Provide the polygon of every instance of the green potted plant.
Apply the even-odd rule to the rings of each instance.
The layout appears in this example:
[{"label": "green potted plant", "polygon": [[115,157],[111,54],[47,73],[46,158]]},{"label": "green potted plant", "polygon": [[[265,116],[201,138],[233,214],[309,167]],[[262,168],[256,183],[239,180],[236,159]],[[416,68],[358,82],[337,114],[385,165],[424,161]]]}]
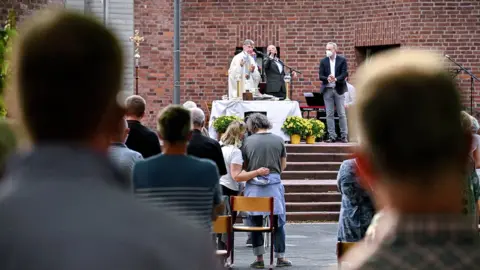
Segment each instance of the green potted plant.
[{"label": "green potted plant", "polygon": [[319,120],[314,118],[311,118],[307,120],[308,122],[308,126],[306,134],[306,143],[309,144],[314,144],[317,137],[318,138],[322,138],[325,133],[325,124]]},{"label": "green potted plant", "polygon": [[228,127],[233,121],[237,120],[241,121],[242,119],[236,116],[228,116],[224,115],[226,116],[221,116],[215,119],[213,123],[213,126],[217,134],[218,138],[220,138],[223,133],[225,133]]},{"label": "green potted plant", "polygon": [[16,35],[16,29],[15,31],[16,23],[15,12],[12,10],[10,10],[6,23],[3,29],[0,29],[0,117],[5,117],[7,112],[6,110],[3,96],[6,85],[7,80],[10,73],[9,63],[8,62],[7,57],[11,50],[11,42],[12,38]]},{"label": "green potted plant", "polygon": [[290,136],[290,143],[293,144],[299,144],[302,136],[303,137],[305,135],[308,128],[308,121],[305,119],[299,116],[291,116],[287,117],[282,126],[282,128],[286,134]]}]

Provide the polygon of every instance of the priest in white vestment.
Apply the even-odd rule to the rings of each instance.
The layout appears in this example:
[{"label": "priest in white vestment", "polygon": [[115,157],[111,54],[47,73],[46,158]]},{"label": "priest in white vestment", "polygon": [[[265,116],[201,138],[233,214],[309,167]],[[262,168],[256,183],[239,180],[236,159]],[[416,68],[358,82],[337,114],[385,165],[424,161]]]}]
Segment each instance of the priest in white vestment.
[{"label": "priest in white vestment", "polygon": [[237,98],[237,79],[241,80],[240,81],[240,98],[244,92],[248,89],[252,94],[257,89],[261,78],[257,65],[252,55],[254,47],[254,42],[251,40],[245,40],[243,44],[243,51],[234,56],[231,63],[228,73],[229,77],[229,90],[228,94],[229,98]]}]

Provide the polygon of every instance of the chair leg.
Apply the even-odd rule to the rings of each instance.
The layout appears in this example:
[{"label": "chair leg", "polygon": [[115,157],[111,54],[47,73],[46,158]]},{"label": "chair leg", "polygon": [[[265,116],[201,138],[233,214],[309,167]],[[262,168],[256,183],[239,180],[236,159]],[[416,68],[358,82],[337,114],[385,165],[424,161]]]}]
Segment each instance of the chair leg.
[{"label": "chair leg", "polygon": [[270,269],[273,269],[274,257],[274,233],[273,229],[270,233]]},{"label": "chair leg", "polygon": [[234,264],[234,237],[235,233],[233,230],[230,235],[231,235],[230,248],[229,246],[230,250],[230,264],[232,268]]}]

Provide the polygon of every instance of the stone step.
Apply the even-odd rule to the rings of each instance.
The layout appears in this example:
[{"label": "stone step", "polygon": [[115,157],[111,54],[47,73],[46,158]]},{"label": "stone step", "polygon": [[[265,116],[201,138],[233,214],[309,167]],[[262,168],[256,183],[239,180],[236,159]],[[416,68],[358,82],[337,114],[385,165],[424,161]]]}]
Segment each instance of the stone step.
[{"label": "stone step", "polygon": [[285,188],[285,193],[295,193],[304,192],[302,193],[311,192],[317,193],[328,192],[338,192],[337,187],[337,180],[281,180]]},{"label": "stone step", "polygon": [[287,212],[287,222],[296,222],[313,221],[317,221],[321,222],[330,221],[338,222],[339,216],[339,212]]},{"label": "stone step", "polygon": [[307,144],[303,143],[301,144],[286,144],[287,149],[287,153],[353,153],[357,144],[353,143],[325,143]]},{"label": "stone step", "polygon": [[287,160],[287,170],[292,171],[338,171],[340,167],[341,163],[342,162],[288,162]]},{"label": "stone step", "polygon": [[340,202],[341,200],[341,195],[339,192],[331,191],[329,192],[302,192],[286,193],[285,195],[285,199],[287,203],[292,202]]},{"label": "stone step", "polygon": [[286,205],[286,211],[289,212],[339,212],[340,210],[340,202],[287,202]]},{"label": "stone step", "polygon": [[284,171],[281,176],[282,178],[287,180],[290,179],[299,179],[303,180],[316,179],[320,180],[325,179],[335,179],[337,176],[338,171]]},{"label": "stone step", "polygon": [[347,159],[352,158],[352,155],[348,153],[287,153],[287,161],[292,162],[341,162]]}]

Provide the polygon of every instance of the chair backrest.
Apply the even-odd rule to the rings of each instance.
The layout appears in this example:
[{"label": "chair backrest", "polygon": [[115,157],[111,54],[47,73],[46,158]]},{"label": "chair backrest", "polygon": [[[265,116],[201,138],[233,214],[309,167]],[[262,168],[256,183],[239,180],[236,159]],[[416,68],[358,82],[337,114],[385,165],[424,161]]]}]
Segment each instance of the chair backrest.
[{"label": "chair backrest", "polygon": [[274,203],[273,197],[252,197],[234,196],[230,196],[230,203],[231,211],[236,211],[259,212],[270,212],[273,217]]},{"label": "chair backrest", "polygon": [[337,254],[337,260],[340,261],[341,257],[345,254],[346,254],[349,249],[353,247],[356,243],[354,242],[343,242],[339,241],[336,246]]},{"label": "chair backrest", "polygon": [[230,216],[218,216],[213,225],[213,232],[217,234],[229,233],[231,231],[232,221],[232,217]]}]

